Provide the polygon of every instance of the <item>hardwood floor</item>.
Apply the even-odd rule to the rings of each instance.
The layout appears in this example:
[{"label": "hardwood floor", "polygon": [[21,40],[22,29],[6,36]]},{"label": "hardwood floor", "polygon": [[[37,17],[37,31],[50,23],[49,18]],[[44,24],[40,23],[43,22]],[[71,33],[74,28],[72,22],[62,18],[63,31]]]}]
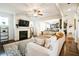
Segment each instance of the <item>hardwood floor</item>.
[{"label": "hardwood floor", "polygon": [[60,54],[60,56],[79,56],[79,53],[77,48],[77,44],[75,43],[73,38],[71,37],[67,37],[66,40],[66,42],[65,42]]}]

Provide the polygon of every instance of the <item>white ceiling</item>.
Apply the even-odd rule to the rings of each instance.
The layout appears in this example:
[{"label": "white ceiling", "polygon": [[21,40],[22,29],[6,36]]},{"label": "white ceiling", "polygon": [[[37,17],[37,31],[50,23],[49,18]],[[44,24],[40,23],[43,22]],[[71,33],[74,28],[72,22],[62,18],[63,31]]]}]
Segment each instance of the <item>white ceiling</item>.
[{"label": "white ceiling", "polygon": [[[45,19],[55,19],[55,18],[61,18],[62,16],[61,16],[61,12],[63,13],[63,15],[67,16],[67,15],[74,15],[76,13],[77,10],[77,8],[79,9],[78,7],[78,4],[75,3],[75,4],[67,4],[67,3],[62,3],[62,4],[59,4],[59,8],[57,6],[55,3],[0,3],[0,10],[2,12],[2,11],[7,11],[7,12],[16,13],[19,14],[22,13],[28,15],[28,16],[32,16],[33,13],[33,9],[40,9],[42,12],[43,13],[43,16],[40,17]],[[59,9],[60,8],[60,9]]]},{"label": "white ceiling", "polygon": [[70,15],[74,15],[77,11],[78,5],[77,3],[68,4],[64,3],[60,4],[59,4],[61,9],[62,9],[63,14],[66,16]]}]

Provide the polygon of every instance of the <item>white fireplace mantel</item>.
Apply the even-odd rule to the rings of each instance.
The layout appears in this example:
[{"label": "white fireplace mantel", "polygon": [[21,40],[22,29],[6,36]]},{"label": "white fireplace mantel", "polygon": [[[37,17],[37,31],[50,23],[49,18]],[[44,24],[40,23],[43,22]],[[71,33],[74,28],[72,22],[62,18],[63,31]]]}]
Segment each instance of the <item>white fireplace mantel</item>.
[{"label": "white fireplace mantel", "polygon": [[30,27],[20,27],[16,28],[15,34],[16,32],[15,36],[15,40],[19,40],[19,31],[28,31],[28,39],[30,36]]}]

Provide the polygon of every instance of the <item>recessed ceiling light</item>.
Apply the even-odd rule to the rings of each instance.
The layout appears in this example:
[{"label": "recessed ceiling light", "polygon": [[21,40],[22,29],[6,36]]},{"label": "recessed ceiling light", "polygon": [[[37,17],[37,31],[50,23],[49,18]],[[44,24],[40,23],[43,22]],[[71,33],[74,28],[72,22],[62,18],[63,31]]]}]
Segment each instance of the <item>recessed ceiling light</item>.
[{"label": "recessed ceiling light", "polygon": [[71,11],[71,9],[66,10],[69,11]]}]

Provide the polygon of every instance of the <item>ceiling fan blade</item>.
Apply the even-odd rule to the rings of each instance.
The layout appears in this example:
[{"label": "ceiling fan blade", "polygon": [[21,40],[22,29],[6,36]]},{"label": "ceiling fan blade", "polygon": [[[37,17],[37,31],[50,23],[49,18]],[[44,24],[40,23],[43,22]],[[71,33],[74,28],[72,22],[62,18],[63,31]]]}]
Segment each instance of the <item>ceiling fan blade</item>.
[{"label": "ceiling fan blade", "polygon": [[43,14],[39,14],[37,15],[43,16]]}]

